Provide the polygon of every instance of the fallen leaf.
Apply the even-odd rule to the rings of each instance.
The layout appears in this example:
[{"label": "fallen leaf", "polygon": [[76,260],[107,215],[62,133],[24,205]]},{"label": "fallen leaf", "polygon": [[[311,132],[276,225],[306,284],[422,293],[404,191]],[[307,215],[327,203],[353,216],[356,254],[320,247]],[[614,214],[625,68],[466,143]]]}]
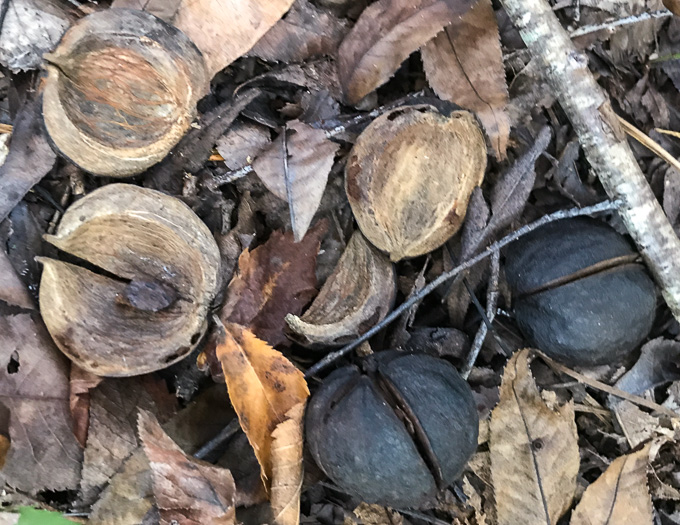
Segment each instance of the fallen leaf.
[{"label": "fallen leaf", "polygon": [[273,346],[288,342],[284,334],[285,317],[288,313],[299,314],[306,305],[316,294],[315,266],[321,238],[326,230],[326,222],[321,222],[314,227],[299,244],[294,242],[292,233],[273,232],[267,242],[251,251],[246,249],[240,254],[238,273],[229,284],[225,303],[220,313],[220,318],[224,323],[233,322],[247,327],[258,337],[266,341]]},{"label": "fallen leaf", "polygon": [[71,367],[69,383],[69,393],[70,399],[69,403],[71,415],[74,423],[74,433],[79,443],[82,447],[86,446],[89,425],[90,409],[90,391],[100,384],[103,378],[90,373],[72,363]]},{"label": "fallen leaf", "polygon": [[333,346],[341,346],[361,335],[385,317],[392,308],[396,295],[396,277],[394,267],[389,258],[380,252],[365,239],[358,229],[352,236],[334,271],[328,278],[312,304],[301,317],[289,313],[285,319],[288,324],[290,337],[304,346],[314,347]]},{"label": "fallen leaf", "polygon": [[170,525],[178,522],[184,525],[199,525],[207,523],[218,525],[235,525],[234,493],[236,489],[231,473],[227,470],[187,456],[163,430],[157,420],[151,413],[140,410],[138,419],[139,435],[151,467],[153,491],[160,514],[160,525]]},{"label": "fallen leaf", "polygon": [[253,448],[261,468],[263,480],[268,487],[272,479],[272,433],[277,426],[285,421],[287,412],[310,396],[303,374],[279,352],[275,350],[247,329],[234,323],[223,325],[217,320],[216,330],[218,339],[216,354],[222,366],[231,402],[238,415],[241,426]]},{"label": "fallen leaf", "polygon": [[647,485],[647,477],[646,472],[651,444],[647,446],[637,452],[617,458],[597,480],[587,488],[580,502],[575,509],[569,525],[650,525],[654,524],[652,504]]},{"label": "fallen leaf", "polygon": [[50,171],[56,160],[56,156],[49,144],[43,127],[41,115],[41,104],[36,101],[28,101],[18,113],[13,124],[14,128],[9,154],[5,162],[0,168],[0,222],[4,220],[16,205],[21,201],[28,191]]},{"label": "fallen leaf", "polygon": [[382,506],[374,504],[361,503],[358,507],[354,509],[353,513],[360,521],[364,525],[401,525],[404,523],[403,518],[400,514]]},{"label": "fallen leaf", "polygon": [[500,402],[492,413],[490,423],[490,442],[491,470],[499,525],[554,525],[571,504],[576,488],[576,479],[579,468],[579,455],[573,401],[558,407],[554,393],[546,392],[541,396],[529,368],[529,350],[525,349],[515,353],[506,365],[500,389]]},{"label": "fallen leaf", "polygon": [[294,0],[174,0],[168,4],[165,0],[115,0],[111,7],[128,7],[142,9],[162,18],[184,32],[196,45],[204,56],[211,77],[247,52],[291,7]]},{"label": "fallen leaf", "polygon": [[339,144],[333,142],[328,139],[324,130],[316,129],[295,119],[287,123],[284,129],[286,140],[286,158],[284,163],[283,131],[253,163],[253,168],[266,187],[276,196],[288,202],[290,208],[291,224],[296,242],[300,242],[308,229],[321,201]]},{"label": "fallen leaf", "polygon": [[256,56],[266,61],[301,62],[316,56],[333,54],[348,30],[348,26],[346,21],[321,8],[317,7],[307,0],[296,0],[287,14],[268,31],[253,47],[248,53],[249,56]]},{"label": "fallen leaf", "polygon": [[497,23],[491,0],[480,0],[460,18],[454,18],[451,24],[421,48],[421,55],[428,82],[439,97],[453,102],[466,109],[473,111],[481,121],[490,139],[495,156],[500,160],[505,160],[510,130],[510,120],[505,110],[508,100],[508,91]]},{"label": "fallen leaf", "polygon": [[44,489],[59,490],[75,489],[79,481],[82,457],[82,451],[73,433],[69,404],[69,363],[65,356],[55,347],[36,312],[0,317],[0,377],[0,403],[10,412],[9,431],[11,446],[2,472],[9,485],[32,494]]},{"label": "fallen leaf", "polygon": [[350,104],[355,104],[390,78],[409,55],[431,39],[458,16],[464,14],[474,2],[473,0],[378,0],[366,8],[341,44],[338,51],[338,73],[346,101]]},{"label": "fallen leaf", "polygon": [[676,16],[680,16],[680,0],[661,0],[663,1],[663,5]]},{"label": "fallen leaf", "polygon": [[300,501],[303,479],[303,416],[306,402],[302,402],[296,405],[286,413],[286,420],[278,425],[272,433],[271,457],[272,465],[271,505],[275,525],[299,525]]},{"label": "fallen leaf", "polygon": [[34,309],[35,307],[27,289],[16,273],[5,251],[0,249],[0,300],[8,305],[26,309]]},{"label": "fallen leaf", "polygon": [[216,148],[218,152],[224,159],[226,166],[231,170],[237,170],[251,163],[271,142],[269,130],[264,126],[256,123],[248,122],[235,122],[233,126],[221,137],[217,141]]},{"label": "fallen leaf", "polygon": [[2,31],[0,35],[0,64],[10,69],[15,73],[38,68],[42,61],[42,57],[45,52],[52,51],[74,18],[67,10],[58,3],[48,0],[8,0],[9,4],[2,22]]},{"label": "fallen leaf", "polygon": [[82,501],[86,504],[92,504],[126,460],[140,444],[137,438],[137,410],[155,410],[155,406],[151,397],[145,388],[143,377],[131,377],[133,378],[105,379],[91,394],[91,404],[88,436],[85,450],[80,488]]}]

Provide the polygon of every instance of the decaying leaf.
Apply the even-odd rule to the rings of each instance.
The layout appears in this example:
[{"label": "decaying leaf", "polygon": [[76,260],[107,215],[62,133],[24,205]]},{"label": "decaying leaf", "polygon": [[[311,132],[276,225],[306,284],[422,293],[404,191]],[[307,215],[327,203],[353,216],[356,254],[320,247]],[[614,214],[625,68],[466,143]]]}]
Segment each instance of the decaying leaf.
[{"label": "decaying leaf", "polygon": [[73,363],[71,366],[69,386],[70,394],[70,409],[74,424],[74,433],[81,446],[85,447],[88,433],[90,413],[90,391],[100,384],[103,378],[85,371]]},{"label": "decaying leaf", "polygon": [[374,248],[363,236],[360,231],[356,231],[351,238],[333,273],[329,276],[313,303],[301,317],[291,314],[286,316],[290,337],[305,346],[313,347],[342,345],[361,335],[385,317],[392,307],[396,294],[396,279],[394,267],[387,257]]},{"label": "decaying leaf", "polygon": [[281,17],[293,5],[293,0],[173,0],[169,3],[165,0],[115,0],[111,7],[127,7],[145,10],[174,25],[185,33],[196,45],[202,53],[212,76],[248,51]]},{"label": "decaying leaf", "polygon": [[377,118],[361,133],[350,153],[345,172],[346,191],[353,213],[362,232],[373,245],[389,254],[393,261],[425,254],[439,247],[451,237],[462,225],[470,196],[474,188],[480,185],[484,176],[487,161],[486,146],[480,127],[472,114],[466,111],[455,111],[445,117],[428,106],[404,106],[389,111]]},{"label": "decaying leaf", "polygon": [[15,315],[0,317],[0,403],[9,411],[9,433],[11,444],[2,473],[9,485],[32,494],[44,489],[59,490],[76,489],[79,481],[82,457],[82,451],[73,433],[69,404],[68,361],[54,345],[36,313],[23,313]]},{"label": "decaying leaf", "polygon": [[302,489],[303,475],[303,420],[305,401],[296,405],[286,413],[286,420],[278,425],[272,433],[271,459],[272,465],[271,505],[275,525],[299,525],[300,497]]},{"label": "decaying leaf", "polygon": [[148,412],[140,410],[138,427],[140,438],[151,467],[153,491],[160,515],[161,525],[180,523],[184,525],[200,525],[208,523],[216,525],[235,525],[234,495],[236,491],[233,478],[229,470],[187,456],[163,430],[154,416]]},{"label": "decaying leaf", "polygon": [[510,121],[505,109],[508,99],[508,92],[497,24],[492,5],[490,0],[480,0],[467,12],[461,18],[457,18],[433,39],[420,49],[427,80],[437,95],[475,113],[481,121],[491,141],[491,145],[496,157],[500,160],[504,160],[510,131]]},{"label": "decaying leaf", "polygon": [[43,53],[53,50],[64,32],[75,17],[65,8],[65,4],[56,3],[49,0],[9,0],[9,5],[3,18],[2,29],[0,36],[0,64],[16,72],[39,68],[42,61]]},{"label": "decaying leaf", "polygon": [[301,62],[310,58],[322,55],[334,53],[348,29],[347,21],[340,19],[329,12],[316,6],[307,0],[296,0],[287,14],[268,31],[253,47],[247,54],[270,61],[295,62]]},{"label": "decaying leaf", "polygon": [[453,20],[467,11],[474,2],[470,0],[379,0],[365,9],[340,46],[338,53],[338,71],[346,101],[351,104],[355,104],[389,79],[407,57],[431,39]]},{"label": "decaying leaf", "polygon": [[662,0],[665,7],[675,15],[680,17],[680,0]]},{"label": "decaying leaf", "polygon": [[238,272],[229,285],[226,300],[219,317],[224,323],[233,322],[248,327],[253,333],[273,346],[287,342],[284,332],[286,314],[291,313],[298,315],[316,293],[315,265],[321,239],[326,230],[326,223],[322,222],[316,225],[300,243],[294,243],[292,233],[273,232],[266,243],[252,250],[244,250],[240,256]]},{"label": "decaying leaf", "polygon": [[545,525],[554,524],[570,506],[576,489],[576,479],[579,468],[579,453],[573,403],[558,406],[554,396],[546,392],[541,396],[529,368],[529,350],[525,349],[515,353],[506,366],[500,390],[500,402],[492,413],[490,424],[490,442],[491,470],[499,525]]},{"label": "decaying leaf", "polygon": [[236,122],[223,136],[218,139],[216,146],[217,151],[224,159],[226,166],[231,170],[237,170],[253,162],[254,160],[271,142],[269,130],[262,125],[250,122]]},{"label": "decaying leaf", "polygon": [[652,504],[648,489],[646,472],[650,450],[649,444],[637,452],[617,458],[597,480],[587,488],[570,521],[570,525],[650,525],[654,522]]},{"label": "decaying leaf", "polygon": [[380,505],[361,503],[353,512],[363,525],[402,525],[404,521],[402,516],[400,514]]},{"label": "decaying leaf", "polygon": [[272,433],[277,426],[285,421],[287,412],[310,396],[303,374],[279,352],[275,350],[247,329],[234,323],[227,323],[225,327],[216,318],[217,324],[216,330],[218,339],[216,352],[222,366],[231,402],[238,415],[241,426],[253,448],[261,468],[263,481],[268,488],[272,479]]},{"label": "decaying leaf", "polygon": [[340,146],[329,140],[323,130],[316,129],[297,120],[287,123],[285,130],[286,136],[286,157],[284,162],[283,132],[255,161],[252,167],[268,189],[278,197],[288,202],[290,209],[291,225],[297,243],[303,238],[321,201],[335,154]]}]

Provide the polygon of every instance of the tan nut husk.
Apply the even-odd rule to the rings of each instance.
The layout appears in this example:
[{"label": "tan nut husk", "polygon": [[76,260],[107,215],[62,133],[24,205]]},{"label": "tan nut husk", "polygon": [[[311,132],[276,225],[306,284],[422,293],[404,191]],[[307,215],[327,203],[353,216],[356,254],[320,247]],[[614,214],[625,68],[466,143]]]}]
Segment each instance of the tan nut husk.
[{"label": "tan nut husk", "polygon": [[58,248],[89,263],[90,267],[42,257],[44,267],[39,290],[40,311],[50,333],[59,348],[79,366],[95,374],[105,376],[128,376],[146,373],[166,367],[186,356],[205,333],[208,309],[217,291],[220,262],[219,251],[210,232],[203,222],[180,200],[156,191],[126,184],[110,184],[93,192],[68,208],[61,221],[56,235],[46,235],[45,239]]},{"label": "tan nut husk", "polygon": [[473,115],[465,111],[454,111],[449,118],[423,106],[397,108],[378,117],[359,136],[350,154],[345,173],[346,190],[352,210],[360,228],[368,240],[380,249],[387,252],[393,261],[428,253],[445,243],[462,225],[472,190],[482,182],[486,166],[486,146],[482,132]]},{"label": "tan nut husk", "polygon": [[202,56],[196,47],[180,30],[145,12],[131,9],[109,9],[84,17],[68,30],[53,53],[45,55],[46,78],[43,95],[43,116],[46,129],[54,147],[64,156],[85,170],[97,175],[124,177],[139,173],[163,159],[189,128],[196,111],[196,102],[209,90],[209,81]]},{"label": "tan nut husk", "polygon": [[327,279],[317,297],[307,311],[300,317],[290,314],[285,317],[289,327],[288,336],[304,346],[315,348],[342,345],[361,335],[384,318],[392,308],[396,294],[396,280],[394,267],[387,257],[372,246],[358,230],[353,235],[333,272]]}]

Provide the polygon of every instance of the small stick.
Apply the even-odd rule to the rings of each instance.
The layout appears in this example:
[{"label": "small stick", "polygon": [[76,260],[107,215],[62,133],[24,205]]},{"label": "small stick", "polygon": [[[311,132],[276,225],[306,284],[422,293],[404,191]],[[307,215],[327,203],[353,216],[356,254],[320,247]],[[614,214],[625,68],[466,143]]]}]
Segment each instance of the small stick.
[{"label": "small stick", "polygon": [[584,26],[568,34],[571,38],[575,38],[603,30],[607,30],[611,31],[615,28],[638,23],[649,20],[669,17],[674,15],[673,13],[665,9],[656,11],[646,12],[619,19],[611,20],[598,24]]},{"label": "small stick", "polygon": [[382,320],[357,339],[339,350],[328,354],[322,359],[307,370],[304,377],[309,378],[315,375],[369,339],[395,320],[412,306],[431,293],[443,283],[488,257],[502,248],[539,227],[557,220],[618,209],[620,202],[604,201],[592,206],[558,211],[542,217],[536,221],[522,227],[501,239],[491,244],[488,248],[449,271],[443,273],[427,285],[416,294],[414,294]]},{"label": "small stick", "polygon": [[680,162],[659,144],[646,134],[627,121],[620,117],[619,118],[619,122],[626,133],[670,165],[680,171]]},{"label": "small stick", "polygon": [[486,317],[481,324],[475,336],[468,358],[464,367],[461,372],[461,376],[467,380],[480,352],[489,329],[489,325],[493,322],[495,316],[498,297],[498,288],[500,268],[500,251],[495,251],[491,256],[491,260],[490,271],[491,273],[487,290],[486,309]]},{"label": "small stick", "polygon": [[238,418],[234,418],[231,422],[222,429],[217,435],[207,442],[198,450],[192,455],[199,459],[204,459],[209,456],[212,452],[223,444],[229,439],[237,433],[240,427]]}]

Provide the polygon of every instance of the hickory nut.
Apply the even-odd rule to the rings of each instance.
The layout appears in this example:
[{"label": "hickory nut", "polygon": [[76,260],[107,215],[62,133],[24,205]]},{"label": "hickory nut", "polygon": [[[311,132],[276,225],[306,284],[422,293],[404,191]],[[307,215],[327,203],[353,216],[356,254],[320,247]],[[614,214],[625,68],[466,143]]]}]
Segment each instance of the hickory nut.
[{"label": "hickory nut", "polygon": [[310,401],[306,416],[306,435],[311,453],[322,470],[342,489],[369,503],[377,503],[394,507],[418,507],[430,501],[438,491],[449,485],[458,477],[477,446],[478,417],[471,390],[452,365],[443,360],[422,354],[403,354],[392,350],[371,355],[364,363],[363,372],[354,366],[344,367],[329,375]]},{"label": "hickory nut", "polygon": [[105,376],[128,376],[146,373],[166,367],[186,356],[199,341],[207,326],[206,315],[217,290],[220,265],[219,250],[208,228],[182,201],[156,191],[126,184],[109,184],[93,192],[68,208],[61,221],[56,235],[46,235],[45,239],[61,250],[79,259],[77,263],[46,258],[40,259],[44,266],[39,292],[40,310],[48,330],[58,347],[79,366],[95,374]]},{"label": "hickory nut", "polygon": [[209,81],[202,56],[196,47],[181,31],[147,12],[129,9],[109,9],[84,17],[69,29],[54,52],[44,56],[47,73],[43,95],[43,117],[46,129],[53,146],[64,156],[85,170],[97,175],[122,177],[140,173],[166,156],[188,129],[195,114],[197,101],[208,91]]},{"label": "hickory nut", "polygon": [[454,111],[448,116],[442,115],[429,106],[409,106],[395,109],[376,118],[360,135],[351,150],[345,173],[346,192],[354,215],[362,232],[373,245],[389,254],[393,261],[425,254],[441,246],[461,227],[472,191],[481,184],[486,166],[486,146],[482,132],[473,115],[465,111]]},{"label": "hickory nut", "polygon": [[656,301],[655,286],[629,242],[612,228],[598,220],[587,218],[574,218],[553,222],[526,235],[507,249],[505,272],[513,295],[514,312],[518,325],[531,344],[555,359],[569,365],[590,366],[620,361],[647,337],[654,321]]}]

